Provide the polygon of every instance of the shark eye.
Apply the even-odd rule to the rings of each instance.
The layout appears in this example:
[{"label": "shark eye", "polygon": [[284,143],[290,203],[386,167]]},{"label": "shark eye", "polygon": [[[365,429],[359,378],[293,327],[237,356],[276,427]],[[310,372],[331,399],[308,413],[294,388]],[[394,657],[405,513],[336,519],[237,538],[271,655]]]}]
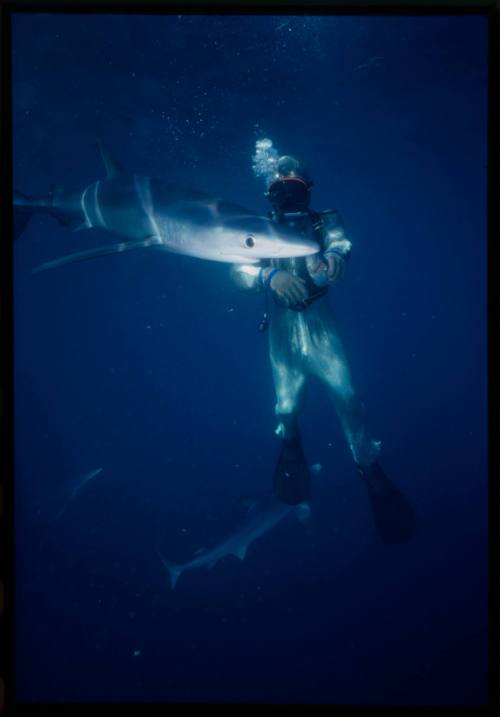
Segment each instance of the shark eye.
[{"label": "shark eye", "polygon": [[245,243],[246,247],[251,248],[253,248],[255,245],[255,240],[253,236],[252,235],[248,235],[245,240]]}]

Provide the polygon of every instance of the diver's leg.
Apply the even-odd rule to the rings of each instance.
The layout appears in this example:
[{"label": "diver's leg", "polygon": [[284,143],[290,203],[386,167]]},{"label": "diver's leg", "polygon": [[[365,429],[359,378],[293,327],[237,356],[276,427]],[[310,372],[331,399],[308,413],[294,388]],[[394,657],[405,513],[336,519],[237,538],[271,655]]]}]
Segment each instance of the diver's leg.
[{"label": "diver's leg", "polygon": [[279,422],[275,433],[285,439],[291,439],[299,432],[298,419],[298,415],[302,406],[305,386],[305,374],[300,368],[288,365],[284,362],[280,361],[271,353],[271,360],[276,396],[275,412]]},{"label": "diver's leg", "polygon": [[328,342],[321,342],[321,351],[314,358],[315,373],[326,382],[329,388],[347,440],[360,475],[366,485],[375,525],[382,540],[386,543],[400,543],[409,540],[416,531],[416,516],[407,499],[385,474],[378,460],[380,449],[380,442],[372,439],[366,427],[365,410],[363,404],[353,389],[348,361],[341,341],[336,331],[330,329]]},{"label": "diver's leg", "polygon": [[274,474],[274,495],[284,502],[293,505],[309,500],[311,493],[311,482],[309,469],[304,456],[298,423],[298,416],[303,400],[305,384],[305,375],[298,360],[287,352],[282,352],[271,347],[271,362],[277,399],[275,411],[279,421],[276,432],[282,439],[282,445]]},{"label": "diver's leg", "polygon": [[310,362],[313,373],[326,383],[329,389],[347,441],[356,464],[363,467],[371,464],[376,460],[380,450],[380,442],[372,439],[367,429],[364,405],[355,392],[352,384],[350,368],[341,340],[336,331],[329,327],[328,333],[325,331]]}]

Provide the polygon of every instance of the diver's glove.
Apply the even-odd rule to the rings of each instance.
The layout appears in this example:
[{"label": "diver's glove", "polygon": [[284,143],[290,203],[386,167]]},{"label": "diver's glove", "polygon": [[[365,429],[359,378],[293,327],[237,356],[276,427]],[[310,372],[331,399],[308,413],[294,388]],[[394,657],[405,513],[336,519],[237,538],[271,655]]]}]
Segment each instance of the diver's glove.
[{"label": "diver's glove", "polygon": [[261,271],[261,281],[266,287],[270,287],[279,299],[288,306],[292,306],[306,300],[308,295],[304,280],[291,274],[285,270],[267,267]]},{"label": "diver's glove", "polygon": [[330,249],[324,252],[324,258],[327,263],[327,279],[329,284],[336,283],[343,275],[345,267],[345,260],[342,254],[337,249]]},{"label": "diver's glove", "polygon": [[343,256],[335,249],[328,249],[322,256],[320,253],[306,257],[306,263],[310,277],[314,284],[319,287],[325,287],[335,283],[343,276],[345,265],[345,261]]},{"label": "diver's glove", "polygon": [[317,253],[306,257],[306,264],[308,271],[310,277],[315,286],[320,287],[328,286],[329,282],[328,269],[328,265],[324,259],[323,261],[321,254]]}]

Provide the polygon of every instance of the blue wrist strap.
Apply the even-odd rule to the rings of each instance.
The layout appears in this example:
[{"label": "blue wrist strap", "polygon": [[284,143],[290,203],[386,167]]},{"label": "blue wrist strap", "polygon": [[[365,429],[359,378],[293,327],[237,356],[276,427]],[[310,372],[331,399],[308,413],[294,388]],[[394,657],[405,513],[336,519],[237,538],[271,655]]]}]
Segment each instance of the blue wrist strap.
[{"label": "blue wrist strap", "polygon": [[280,270],[279,268],[275,268],[270,271],[266,280],[265,281],[265,287],[267,288],[271,287],[270,286],[271,281],[275,274],[279,272]]},{"label": "blue wrist strap", "polygon": [[333,248],[327,250],[322,254],[325,256],[329,255],[330,254],[334,254],[339,256],[344,259],[345,258],[343,253],[341,250]]}]

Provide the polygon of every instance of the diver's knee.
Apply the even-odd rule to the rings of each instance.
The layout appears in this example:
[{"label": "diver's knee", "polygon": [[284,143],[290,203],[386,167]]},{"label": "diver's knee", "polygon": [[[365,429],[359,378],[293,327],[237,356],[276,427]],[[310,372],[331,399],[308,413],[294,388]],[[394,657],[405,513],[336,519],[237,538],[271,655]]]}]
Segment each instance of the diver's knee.
[{"label": "diver's knee", "polygon": [[291,415],[295,414],[298,410],[298,401],[290,396],[282,396],[278,398],[275,407],[275,411],[276,415],[284,416]]},{"label": "diver's knee", "polygon": [[329,385],[333,399],[335,402],[343,404],[346,410],[355,410],[358,406],[360,402],[354,389],[350,382],[331,382]]}]

